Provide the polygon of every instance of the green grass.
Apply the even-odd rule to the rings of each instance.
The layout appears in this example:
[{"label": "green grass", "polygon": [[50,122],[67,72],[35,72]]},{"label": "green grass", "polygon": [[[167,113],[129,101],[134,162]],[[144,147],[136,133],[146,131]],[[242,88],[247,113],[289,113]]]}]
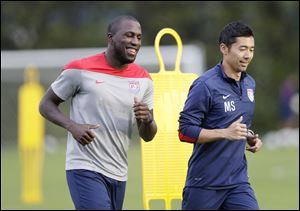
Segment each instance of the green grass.
[{"label": "green grass", "polygon": [[248,160],[250,181],[255,192],[261,209],[278,210],[292,210],[294,209],[299,210],[299,148],[283,148],[281,149],[268,151],[263,149],[263,151],[254,154],[250,153],[247,153]]},{"label": "green grass", "polygon": [[[259,153],[253,154],[247,152],[250,181],[255,192],[261,209],[276,210],[280,210],[299,209],[299,148],[284,148],[272,151],[263,148]],[[43,203],[39,205],[26,205],[21,202],[20,197],[20,181],[19,158],[16,148],[7,147],[1,150],[1,209],[24,209],[32,210],[45,209],[60,210],[74,209],[69,193],[65,176],[65,147],[61,147],[56,153],[52,154],[47,153],[45,157],[45,162],[43,174]],[[127,210],[131,209],[134,210],[143,209],[142,198],[140,144],[132,144],[129,153],[129,178],[127,184],[126,194],[123,209]],[[150,202],[151,209],[163,209],[163,203],[161,202]],[[180,202],[175,200],[173,209],[180,209]]]}]

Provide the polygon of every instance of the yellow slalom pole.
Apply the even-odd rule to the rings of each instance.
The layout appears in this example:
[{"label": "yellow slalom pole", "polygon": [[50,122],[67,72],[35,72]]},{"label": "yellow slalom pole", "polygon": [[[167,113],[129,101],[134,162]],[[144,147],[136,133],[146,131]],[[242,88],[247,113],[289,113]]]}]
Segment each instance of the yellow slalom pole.
[{"label": "yellow slalom pole", "polygon": [[[180,111],[182,111],[187,94],[191,84],[199,76],[191,73],[181,73],[180,66],[183,48],[181,39],[178,33],[174,30],[170,28],[165,28],[159,31],[155,39],[155,50],[158,60],[160,68],[158,72],[150,74],[154,84],[154,113],[155,119],[158,129],[157,134],[151,142],[147,142],[141,141],[142,171],[143,199],[144,209],[149,210],[150,208],[149,202],[152,200],[164,200],[166,210],[172,210],[172,200],[181,200],[186,176],[188,160],[192,152],[193,146],[190,144],[180,142],[178,138],[178,120]],[[166,35],[170,35],[175,38],[178,49],[175,64],[175,68],[167,71],[159,48],[161,38]]]},{"label": "yellow slalom pole", "polygon": [[43,87],[39,83],[39,79],[38,70],[33,66],[28,66],[24,72],[24,84],[19,88],[18,103],[18,129],[19,153],[21,168],[21,201],[27,204],[38,204],[42,202],[42,172],[44,156],[44,121],[39,112],[39,103],[43,95],[44,91]]},{"label": "yellow slalom pole", "polygon": [[172,74],[177,73],[181,73],[180,70],[180,65],[182,54],[182,43],[181,39],[179,35],[174,29],[170,28],[165,28],[161,30],[160,30],[157,35],[155,39],[155,51],[158,58],[158,60],[160,68],[159,73],[163,74],[166,73],[165,65],[159,48],[161,38],[165,35],[168,34],[172,36],[173,36],[176,41],[178,49],[176,57],[175,66],[174,72],[173,70],[171,73]]}]

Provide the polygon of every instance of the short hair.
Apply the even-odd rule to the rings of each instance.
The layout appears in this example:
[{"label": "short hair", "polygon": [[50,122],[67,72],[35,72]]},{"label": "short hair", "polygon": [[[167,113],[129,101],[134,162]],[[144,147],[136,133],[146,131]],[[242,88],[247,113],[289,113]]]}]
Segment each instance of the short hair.
[{"label": "short hair", "polygon": [[230,45],[236,42],[236,38],[239,37],[247,37],[254,36],[252,29],[247,25],[239,21],[235,21],[228,24],[224,27],[219,36],[219,45],[222,43],[229,47],[232,46]]},{"label": "short hair", "polygon": [[121,15],[123,16],[118,16],[113,19],[108,26],[107,31],[107,33],[110,33],[115,34],[117,32],[118,28],[118,27],[122,21],[127,20],[131,20],[139,23],[139,21],[135,18],[133,16],[125,15]]}]

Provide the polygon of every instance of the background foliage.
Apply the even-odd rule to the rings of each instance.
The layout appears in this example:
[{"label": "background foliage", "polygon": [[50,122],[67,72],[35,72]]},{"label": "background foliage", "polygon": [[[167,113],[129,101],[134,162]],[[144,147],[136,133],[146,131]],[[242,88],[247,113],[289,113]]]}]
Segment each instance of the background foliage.
[{"label": "background foliage", "polygon": [[[184,44],[194,44],[204,46],[206,51],[206,64],[207,70],[220,61],[221,57],[218,47],[218,34],[227,23],[236,20],[240,20],[250,25],[254,32],[255,38],[255,55],[248,71],[257,81],[255,117],[251,128],[262,133],[271,130],[278,129],[280,121],[279,116],[280,112],[278,99],[280,88],[284,80],[289,76],[296,80],[296,89],[299,89],[299,1],[229,1],[225,2],[221,1],[210,2],[206,1],[95,1],[91,2],[87,1],[66,2],[62,1],[26,1],[1,1],[1,50],[45,49],[54,48],[73,48],[106,47],[106,28],[111,19],[116,16],[125,14],[135,16],[141,23],[143,31],[143,45],[153,45],[157,32],[163,28],[170,27],[176,30],[180,35]],[[26,206],[20,202],[20,168],[17,147],[17,91],[22,82],[1,82],[1,209],[73,209],[66,182],[64,168],[66,137],[66,131],[46,120],[46,133],[57,136],[56,143],[49,135],[45,142],[46,146],[43,183],[44,191],[44,203],[36,206]],[[262,209],[299,209],[299,148],[269,150],[264,148],[260,154],[248,154],[250,180],[255,190]],[[141,171],[140,150],[139,141],[134,141],[129,151],[129,177],[124,205],[124,209],[142,209]],[[69,104],[63,104],[61,108],[67,115]],[[50,84],[43,84],[46,89]],[[164,41],[167,45],[169,40]]]},{"label": "background foliage", "polygon": [[226,23],[236,20],[241,20],[251,26],[254,32],[256,45],[254,60],[247,71],[255,78],[257,83],[255,116],[253,124],[254,129],[262,132],[278,127],[279,117],[278,96],[280,85],[287,75],[291,75],[295,78],[299,78],[299,1],[269,1],[263,2],[247,1],[233,2],[183,1],[169,2],[159,1],[112,1],[89,2],[85,1],[73,2],[22,2],[13,2],[1,1],[1,46],[2,50],[58,48],[106,47],[106,27],[110,20],[117,15],[126,14],[135,16],[143,26],[143,45],[153,45],[155,36],[159,30],[165,27],[174,28],[181,36],[184,44],[192,44],[202,43],[206,49],[207,69],[215,65],[221,58],[217,42],[219,33]]}]

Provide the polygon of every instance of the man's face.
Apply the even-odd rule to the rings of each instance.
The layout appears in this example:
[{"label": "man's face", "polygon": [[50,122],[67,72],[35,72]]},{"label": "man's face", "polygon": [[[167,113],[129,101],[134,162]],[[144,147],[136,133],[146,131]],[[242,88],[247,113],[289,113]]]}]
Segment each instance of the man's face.
[{"label": "man's face", "polygon": [[109,39],[109,43],[114,51],[114,54],[116,57],[121,63],[126,64],[134,62],[134,61],[139,50],[141,45],[141,39],[142,35],[141,31],[141,27],[139,23],[135,21],[129,20],[123,20],[118,27],[115,34],[112,35],[111,39]]},{"label": "man's face", "polygon": [[223,52],[223,58],[225,61],[231,68],[233,70],[236,72],[245,72],[252,59],[254,55],[254,37],[236,37],[236,42],[231,45],[230,47],[225,50],[226,53]]}]

